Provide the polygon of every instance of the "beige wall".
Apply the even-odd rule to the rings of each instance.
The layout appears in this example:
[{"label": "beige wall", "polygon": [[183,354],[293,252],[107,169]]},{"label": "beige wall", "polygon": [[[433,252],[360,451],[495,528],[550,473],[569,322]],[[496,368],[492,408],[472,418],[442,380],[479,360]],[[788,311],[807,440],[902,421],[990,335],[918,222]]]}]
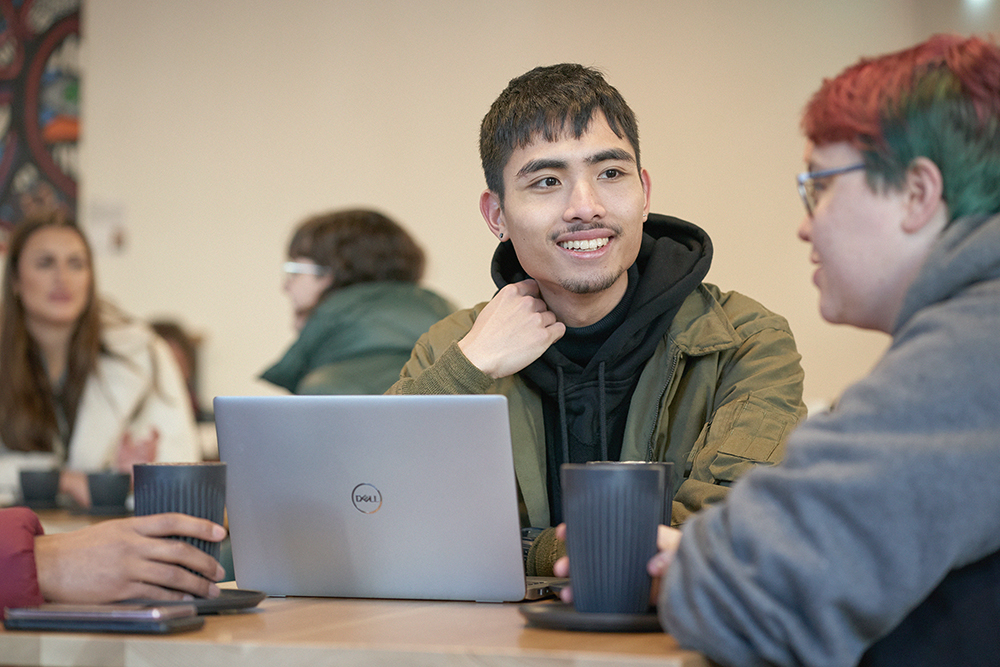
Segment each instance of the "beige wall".
[{"label": "beige wall", "polygon": [[464,306],[486,299],[493,291],[487,267],[495,241],[480,218],[476,202],[484,185],[477,156],[477,124],[507,80],[536,65],[570,60],[600,66],[639,115],[643,163],[652,175],[654,211],[678,215],[704,226],[716,243],[710,282],[747,293],[789,318],[804,355],[808,399],[828,399],[867,370],[885,345],[885,337],[824,324],[818,316],[806,246],[794,237],[802,212],[792,177],[802,168],[798,117],[805,100],[820,82],[860,56],[900,48],[931,32],[953,27],[912,0],[630,1],[611,3],[594,0],[507,1],[171,0],[88,0],[85,11],[81,216],[98,240],[107,227],[122,224],[129,238],[125,252],[101,254],[98,263],[100,288],[120,304],[139,316],[173,315],[205,335],[203,391],[207,396],[269,392],[254,376],[293,339],[279,268],[291,227],[307,213],[351,205],[375,206],[405,222],[429,251],[428,284]]}]

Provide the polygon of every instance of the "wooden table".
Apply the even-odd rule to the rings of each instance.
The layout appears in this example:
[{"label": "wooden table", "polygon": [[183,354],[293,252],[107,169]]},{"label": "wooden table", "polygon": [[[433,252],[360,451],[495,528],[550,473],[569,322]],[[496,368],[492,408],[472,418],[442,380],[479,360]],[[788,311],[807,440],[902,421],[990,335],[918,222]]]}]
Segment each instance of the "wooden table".
[{"label": "wooden table", "polygon": [[278,665],[343,666],[359,667],[393,665],[500,666],[595,667],[628,665],[686,667],[706,667],[710,663],[698,653],[679,649],[674,638],[662,633],[587,633],[527,628],[516,604],[309,598],[268,598],[250,612],[208,616],[202,630],[167,636],[10,631],[0,630],[0,665],[19,665],[129,667],[208,665],[215,667],[249,667]]},{"label": "wooden table", "polygon": [[[353,667],[392,665],[500,666],[593,667],[620,665],[706,667],[710,664],[701,654],[680,649],[673,638],[663,633],[596,633],[549,630],[527,627],[515,604],[314,598],[269,598],[249,612],[207,616],[204,629],[170,636],[84,633],[0,631],[0,665],[92,666],[109,667],[199,665],[246,667],[281,665],[346,665]],[[47,532],[60,532],[81,527],[102,519],[63,511],[39,512]]]}]

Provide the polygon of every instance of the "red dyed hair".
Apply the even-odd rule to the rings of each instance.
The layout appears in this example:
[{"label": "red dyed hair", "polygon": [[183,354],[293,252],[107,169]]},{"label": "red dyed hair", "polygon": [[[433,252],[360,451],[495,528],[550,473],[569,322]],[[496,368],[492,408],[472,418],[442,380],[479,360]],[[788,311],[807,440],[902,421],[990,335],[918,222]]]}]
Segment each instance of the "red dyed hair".
[{"label": "red dyed hair", "polygon": [[864,58],[832,79],[826,79],[807,105],[802,122],[803,131],[808,139],[817,145],[848,141],[861,150],[869,150],[884,144],[883,125],[889,118],[907,113],[908,104],[924,76],[935,70],[948,69],[962,89],[954,92],[972,103],[980,122],[1000,113],[1000,53],[995,45],[977,37],[965,38],[955,35],[936,35],[909,49],[875,58]]}]

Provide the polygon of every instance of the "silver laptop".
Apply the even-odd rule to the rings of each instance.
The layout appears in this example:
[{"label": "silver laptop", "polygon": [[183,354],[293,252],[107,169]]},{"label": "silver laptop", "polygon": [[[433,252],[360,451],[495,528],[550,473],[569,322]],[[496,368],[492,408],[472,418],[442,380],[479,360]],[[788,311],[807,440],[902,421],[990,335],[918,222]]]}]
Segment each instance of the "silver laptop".
[{"label": "silver laptop", "polygon": [[277,595],[501,601],[513,601],[544,595],[544,581],[527,590],[506,397],[492,395],[455,395],[447,396],[332,396],[216,397],[214,403],[220,458],[227,463],[227,508],[237,586]]}]

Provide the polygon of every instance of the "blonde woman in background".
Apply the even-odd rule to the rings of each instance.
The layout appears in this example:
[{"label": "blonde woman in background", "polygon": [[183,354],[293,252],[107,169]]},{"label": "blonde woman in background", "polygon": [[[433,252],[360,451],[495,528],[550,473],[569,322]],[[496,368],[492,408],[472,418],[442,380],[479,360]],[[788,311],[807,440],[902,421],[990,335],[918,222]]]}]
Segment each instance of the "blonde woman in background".
[{"label": "blonde woman in background", "polygon": [[60,490],[85,508],[91,504],[85,474],[100,469],[131,470],[133,464],[154,461],[191,461],[199,459],[193,416],[181,375],[167,345],[147,327],[131,321],[120,312],[97,298],[91,249],[80,228],[57,214],[28,219],[15,226],[9,242],[0,310],[0,498],[12,499],[19,486],[18,470],[27,467],[62,466]]}]

